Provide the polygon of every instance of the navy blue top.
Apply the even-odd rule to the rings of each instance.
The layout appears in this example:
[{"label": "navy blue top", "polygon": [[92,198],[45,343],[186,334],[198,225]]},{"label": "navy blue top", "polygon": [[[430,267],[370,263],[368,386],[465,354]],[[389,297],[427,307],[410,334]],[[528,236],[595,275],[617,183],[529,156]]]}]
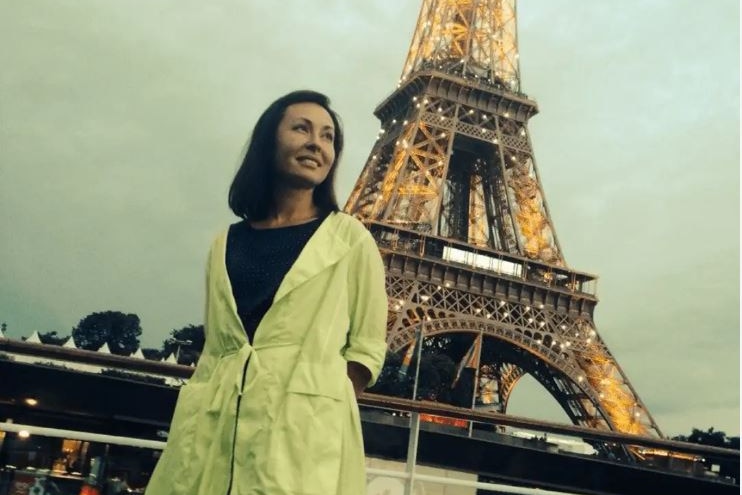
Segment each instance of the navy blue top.
[{"label": "navy blue top", "polygon": [[303,224],[275,228],[255,229],[246,220],[230,225],[226,246],[226,267],[238,313],[250,342],[254,342],[255,332],[261,320],[272,304],[275,295],[281,282],[310,238],[325,218],[322,216]]}]

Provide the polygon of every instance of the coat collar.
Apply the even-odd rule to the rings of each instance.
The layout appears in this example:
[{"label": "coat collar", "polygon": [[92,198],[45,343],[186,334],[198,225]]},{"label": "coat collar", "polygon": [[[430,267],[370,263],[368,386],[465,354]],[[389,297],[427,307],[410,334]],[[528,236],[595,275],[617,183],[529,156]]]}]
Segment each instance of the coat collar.
[{"label": "coat collar", "polygon": [[273,301],[274,306],[281,299],[295,289],[327,268],[335,264],[349,251],[350,247],[347,241],[338,235],[340,224],[340,214],[334,211],[326,217],[309,240],[279,286]]}]

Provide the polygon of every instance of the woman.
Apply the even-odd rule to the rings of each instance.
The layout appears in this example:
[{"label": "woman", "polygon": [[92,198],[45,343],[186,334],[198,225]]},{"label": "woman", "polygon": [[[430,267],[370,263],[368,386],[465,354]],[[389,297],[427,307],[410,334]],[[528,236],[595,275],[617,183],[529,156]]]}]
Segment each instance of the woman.
[{"label": "woman", "polygon": [[242,219],[217,237],[212,246],[207,271],[206,343],[194,375],[180,391],[167,445],[148,485],[146,495],[357,495],[365,493],[365,462],[356,395],[375,382],[384,360],[387,305],[382,261],[373,239],[360,222],[338,210],[333,187],[337,163],[344,143],[339,121],[323,94],[299,90],[276,100],[259,118],[242,164],[230,188],[229,206]]}]

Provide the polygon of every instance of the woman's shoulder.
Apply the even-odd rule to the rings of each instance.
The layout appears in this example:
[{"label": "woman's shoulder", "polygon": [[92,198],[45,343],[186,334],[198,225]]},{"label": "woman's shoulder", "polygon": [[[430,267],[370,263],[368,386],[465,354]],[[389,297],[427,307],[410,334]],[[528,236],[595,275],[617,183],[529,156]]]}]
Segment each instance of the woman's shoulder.
[{"label": "woman's shoulder", "polygon": [[353,216],[349,214],[342,211],[331,212],[330,215],[336,223],[354,231],[359,232],[362,230],[366,230],[364,224],[360,220]]},{"label": "woman's shoulder", "polygon": [[226,242],[228,236],[232,229],[241,222],[237,222],[237,223],[219,226],[215,228],[209,230],[206,236],[209,240],[209,248],[210,252],[217,250],[220,245]]},{"label": "woman's shoulder", "polygon": [[372,239],[370,233],[362,222],[355,217],[344,212],[340,211],[330,214],[331,220],[334,224],[335,228],[335,234],[352,246],[361,241]]}]

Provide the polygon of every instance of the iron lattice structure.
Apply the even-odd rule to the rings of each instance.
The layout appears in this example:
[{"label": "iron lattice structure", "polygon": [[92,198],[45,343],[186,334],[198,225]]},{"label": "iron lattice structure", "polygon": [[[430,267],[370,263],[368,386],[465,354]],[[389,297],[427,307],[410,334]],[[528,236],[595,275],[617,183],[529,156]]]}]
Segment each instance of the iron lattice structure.
[{"label": "iron lattice structure", "polygon": [[512,389],[526,372],[536,378],[554,397],[576,425],[658,437],[662,433],[594,327],[595,277],[567,267],[548,212],[526,124],[538,111],[536,103],[520,91],[515,0],[424,0],[409,52],[397,89],[374,110],[383,127],[344,209],[362,220],[373,234],[385,260],[389,300],[388,339],[392,352],[410,346],[419,330],[425,336],[463,332],[485,336],[497,346],[497,362],[481,363],[478,373],[488,378],[489,388],[479,390],[478,399],[505,413]]}]

